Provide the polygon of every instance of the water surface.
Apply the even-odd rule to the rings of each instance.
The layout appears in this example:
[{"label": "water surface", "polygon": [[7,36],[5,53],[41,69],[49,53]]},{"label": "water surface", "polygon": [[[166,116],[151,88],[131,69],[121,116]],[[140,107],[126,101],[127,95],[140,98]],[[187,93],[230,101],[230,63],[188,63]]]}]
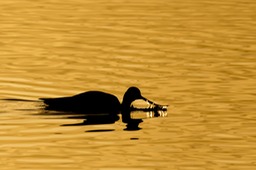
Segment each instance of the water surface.
[{"label": "water surface", "polygon": [[138,86],[144,96],[160,104],[169,104],[168,117],[144,118],[144,122],[139,126],[143,129],[136,131],[124,131],[126,125],[120,120],[113,124],[84,126],[60,126],[64,124],[79,124],[83,119],[68,119],[62,115],[44,115],[42,111],[40,102],[8,101],[0,100],[0,164],[2,170],[25,169],[98,169],[102,170],[115,169],[153,170],[158,169],[179,169],[183,170],[218,169],[228,170],[255,169],[256,141],[255,90],[256,69],[255,4],[254,0],[224,0],[220,1],[198,0],[191,1],[183,0],[149,0],[145,1],[107,0],[86,1],[82,0],[63,1],[57,0],[36,1],[24,0],[0,1],[0,64],[0,98],[35,100],[41,97],[55,97],[71,95],[90,90],[99,90],[115,94],[121,102],[124,93],[129,86]]}]

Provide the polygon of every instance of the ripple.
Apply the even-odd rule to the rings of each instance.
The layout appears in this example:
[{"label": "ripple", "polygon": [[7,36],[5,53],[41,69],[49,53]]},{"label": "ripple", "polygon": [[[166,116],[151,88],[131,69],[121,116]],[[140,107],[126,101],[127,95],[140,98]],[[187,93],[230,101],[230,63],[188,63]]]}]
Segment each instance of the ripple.
[{"label": "ripple", "polygon": [[[74,126],[59,126],[63,124],[80,124],[82,119],[67,119],[59,115],[41,115],[40,102],[27,102],[20,100],[0,100],[1,144],[0,161],[4,170],[17,169],[82,169],[158,169],[219,169],[225,167],[232,169],[254,169],[255,149],[255,69],[255,2],[251,0],[244,1],[238,0],[209,1],[199,0],[189,2],[177,1],[133,1],[107,0],[86,1],[76,0],[63,2],[58,0],[38,1],[32,4],[29,0],[17,1],[0,1],[1,16],[0,55],[1,68],[0,73],[0,99],[7,98],[36,100],[40,97],[54,97],[71,95],[90,90],[100,90],[114,94],[121,100],[124,92],[130,86],[138,86],[146,97],[158,103],[170,105],[167,117],[144,119],[141,131],[123,131],[125,125],[120,121],[110,125]],[[146,116],[139,113],[135,116]]]}]

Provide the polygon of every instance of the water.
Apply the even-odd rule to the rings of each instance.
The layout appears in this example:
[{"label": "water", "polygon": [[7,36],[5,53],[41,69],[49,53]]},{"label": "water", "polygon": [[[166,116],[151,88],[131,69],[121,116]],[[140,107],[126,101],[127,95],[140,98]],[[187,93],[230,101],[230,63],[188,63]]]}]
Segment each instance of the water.
[{"label": "water", "polygon": [[256,169],[256,141],[255,90],[256,69],[255,4],[254,0],[224,0],[220,1],[198,0],[193,1],[179,0],[149,0],[145,1],[105,0],[86,1],[82,0],[63,1],[57,0],[35,1],[21,0],[0,1],[0,64],[0,98],[35,100],[41,97],[55,97],[71,95],[90,90],[99,90],[115,94],[121,102],[124,93],[129,86],[138,86],[144,96],[157,103],[169,105],[168,117],[144,118],[144,122],[140,124],[141,130],[133,131],[124,131],[126,125],[120,120],[113,124],[82,126],[60,126],[66,124],[82,123],[82,119],[69,119],[63,115],[44,115],[40,102],[10,101],[0,100],[0,164],[2,170],[25,169],[96,169],[102,170],[125,169],[142,170],[165,169],[180,170],[220,169],[227,170]]}]

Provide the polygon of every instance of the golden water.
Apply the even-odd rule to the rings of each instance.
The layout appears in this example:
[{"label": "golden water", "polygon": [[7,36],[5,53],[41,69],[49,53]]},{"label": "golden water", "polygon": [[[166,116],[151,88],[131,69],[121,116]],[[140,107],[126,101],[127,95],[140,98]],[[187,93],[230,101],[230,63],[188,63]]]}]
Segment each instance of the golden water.
[{"label": "golden water", "polygon": [[256,169],[256,104],[256,36],[255,32],[256,22],[256,4],[254,0],[223,0],[219,1],[201,0],[146,0],[142,1],[120,0],[43,0],[34,1],[30,0],[1,0],[0,8],[0,99],[9,98],[36,100],[40,97],[54,97],[70,95],[89,90],[100,90],[115,94],[121,100],[124,92],[130,86],[139,86],[144,96],[160,104],[169,104],[168,117],[148,118],[139,126],[143,129],[136,131],[124,131],[125,125],[121,121],[107,125],[75,126],[59,126],[63,124],[80,123],[81,119],[66,119],[61,116],[41,115],[40,102],[6,101],[0,100],[0,170],[70,169],[111,170],[115,169],[154,170],[164,169],[181,170],[221,169],[226,170]]}]

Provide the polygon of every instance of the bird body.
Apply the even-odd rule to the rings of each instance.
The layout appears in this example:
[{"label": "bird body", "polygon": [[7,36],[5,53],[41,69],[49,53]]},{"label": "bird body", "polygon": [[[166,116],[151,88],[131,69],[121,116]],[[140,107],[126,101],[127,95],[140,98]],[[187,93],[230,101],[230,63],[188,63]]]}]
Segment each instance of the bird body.
[{"label": "bird body", "polygon": [[100,113],[105,113],[118,114],[120,110],[121,105],[117,97],[111,94],[99,91],[89,91],[68,97],[52,98],[41,98],[46,105],[46,109],[48,110],[67,111],[74,112],[79,113],[77,112],[86,113],[93,113],[91,114]]}]

